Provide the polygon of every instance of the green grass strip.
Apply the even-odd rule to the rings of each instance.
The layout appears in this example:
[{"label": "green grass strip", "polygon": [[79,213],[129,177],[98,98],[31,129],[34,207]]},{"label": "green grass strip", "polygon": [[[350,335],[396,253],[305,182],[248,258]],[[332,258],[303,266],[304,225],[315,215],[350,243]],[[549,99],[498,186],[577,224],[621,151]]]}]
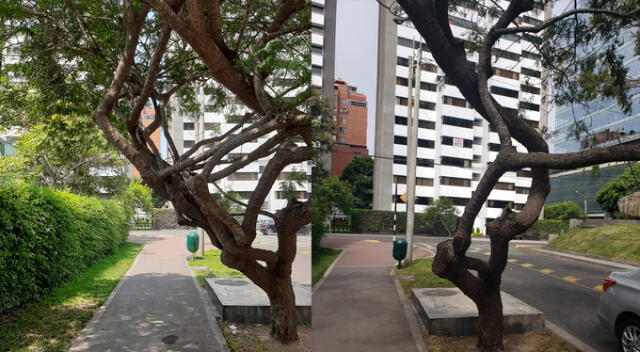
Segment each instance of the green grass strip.
[{"label": "green grass strip", "polygon": [[196,257],[196,259],[188,262],[188,266],[201,267],[207,267],[207,269],[194,269],[193,271],[197,278],[198,282],[203,287],[205,278],[245,278],[245,275],[238,271],[222,264],[220,257],[222,251],[213,249],[215,250],[208,250],[204,252],[204,258],[200,257]]},{"label": "green grass strip", "polygon": [[561,249],[576,252],[600,256],[615,259],[640,263],[640,225],[614,225],[595,228],[579,228],[568,231],[547,245],[551,248]]},{"label": "green grass strip", "polygon": [[25,351],[34,352],[65,351],[69,346],[72,340],[77,336],[92,317],[95,312],[103,303],[130,267],[143,246],[139,244],[125,244],[113,254],[100,260],[88,268],[76,278],[53,290],[39,301],[4,312],[0,317],[0,351]]},{"label": "green grass strip", "polygon": [[326,271],[339,255],[343,251],[338,249],[322,248],[313,249],[312,256],[312,285],[315,285],[322,277]]},{"label": "green grass strip", "polygon": [[427,258],[423,259],[418,259],[413,261],[412,265],[397,270],[395,275],[412,276],[416,279],[400,279],[401,287],[402,285],[406,297],[410,297],[410,290],[413,288],[432,288],[451,287],[455,287],[455,285],[449,281],[441,278],[434,274],[431,269],[433,258]]}]

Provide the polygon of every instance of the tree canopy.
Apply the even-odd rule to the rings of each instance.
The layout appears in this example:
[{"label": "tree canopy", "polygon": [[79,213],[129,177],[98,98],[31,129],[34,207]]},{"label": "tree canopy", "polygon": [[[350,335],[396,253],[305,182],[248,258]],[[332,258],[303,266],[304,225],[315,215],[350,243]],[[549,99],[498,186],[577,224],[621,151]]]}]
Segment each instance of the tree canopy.
[{"label": "tree canopy", "polygon": [[352,187],[354,199],[354,207],[360,209],[371,209],[373,201],[373,167],[374,163],[372,158],[368,157],[355,157],[345,168],[340,178],[341,181],[345,181]]},{"label": "tree canopy", "polygon": [[601,207],[610,214],[619,215],[619,211],[617,203],[619,199],[640,190],[640,164],[634,163],[626,168],[623,173],[618,176],[614,179],[606,183],[596,194],[596,200]]}]

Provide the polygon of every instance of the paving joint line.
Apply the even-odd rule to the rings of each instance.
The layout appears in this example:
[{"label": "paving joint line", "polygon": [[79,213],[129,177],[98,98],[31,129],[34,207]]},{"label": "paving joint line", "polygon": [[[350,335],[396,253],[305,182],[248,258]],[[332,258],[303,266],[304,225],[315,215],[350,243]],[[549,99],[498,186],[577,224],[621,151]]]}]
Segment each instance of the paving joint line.
[{"label": "paving joint line", "polygon": [[397,293],[403,306],[403,310],[409,324],[409,329],[412,336],[418,352],[429,352],[423,339],[427,334],[426,328],[420,322],[415,308],[405,296],[404,291],[400,283],[400,277],[395,275],[396,269],[395,265],[391,266],[390,274],[393,278]]}]

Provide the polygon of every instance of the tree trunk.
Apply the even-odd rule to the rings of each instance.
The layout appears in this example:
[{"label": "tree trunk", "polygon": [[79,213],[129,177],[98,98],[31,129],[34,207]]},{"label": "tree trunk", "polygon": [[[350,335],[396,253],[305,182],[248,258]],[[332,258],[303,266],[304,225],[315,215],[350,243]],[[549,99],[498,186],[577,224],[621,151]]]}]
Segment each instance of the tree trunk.
[{"label": "tree trunk", "polygon": [[489,352],[504,351],[503,342],[503,310],[499,287],[485,287],[484,291],[477,305],[479,311],[478,328],[478,347],[481,352]]},{"label": "tree trunk", "polygon": [[281,343],[286,344],[298,340],[297,329],[297,319],[295,297],[290,275],[276,275],[271,289],[268,293],[271,307],[270,311],[271,327],[271,335]]}]

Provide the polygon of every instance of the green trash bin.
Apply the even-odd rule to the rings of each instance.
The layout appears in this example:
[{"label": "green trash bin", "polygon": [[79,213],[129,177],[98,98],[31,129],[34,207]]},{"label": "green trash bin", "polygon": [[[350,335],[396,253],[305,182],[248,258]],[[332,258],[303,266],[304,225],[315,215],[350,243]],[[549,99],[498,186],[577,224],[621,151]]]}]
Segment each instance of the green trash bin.
[{"label": "green trash bin", "polygon": [[393,249],[392,253],[394,258],[398,261],[398,267],[402,266],[401,265],[401,261],[406,257],[407,251],[407,242],[404,238],[400,238],[398,239],[394,239],[393,242]]},{"label": "green trash bin", "polygon": [[187,241],[186,246],[187,244],[187,248],[191,253],[195,253],[198,250],[199,246],[199,235],[195,232],[190,232],[187,236]]}]

